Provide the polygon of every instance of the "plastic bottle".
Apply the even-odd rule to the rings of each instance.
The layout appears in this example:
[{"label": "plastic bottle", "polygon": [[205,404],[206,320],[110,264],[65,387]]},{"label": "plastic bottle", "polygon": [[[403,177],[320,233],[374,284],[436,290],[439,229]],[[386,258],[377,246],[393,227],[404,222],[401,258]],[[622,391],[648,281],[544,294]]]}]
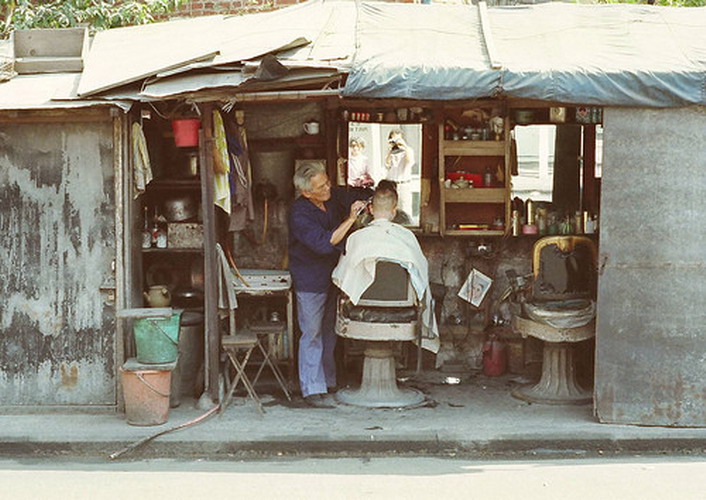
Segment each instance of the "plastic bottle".
[{"label": "plastic bottle", "polygon": [[484,182],[484,186],[487,187],[492,187],[494,183],[494,177],[490,166],[487,166],[485,170],[484,177],[483,176]]},{"label": "plastic bottle", "polygon": [[149,227],[148,213],[148,209],[149,208],[145,207],[144,212],[144,227],[142,231],[141,240],[141,247],[144,249],[150,248],[152,245],[152,232]]}]

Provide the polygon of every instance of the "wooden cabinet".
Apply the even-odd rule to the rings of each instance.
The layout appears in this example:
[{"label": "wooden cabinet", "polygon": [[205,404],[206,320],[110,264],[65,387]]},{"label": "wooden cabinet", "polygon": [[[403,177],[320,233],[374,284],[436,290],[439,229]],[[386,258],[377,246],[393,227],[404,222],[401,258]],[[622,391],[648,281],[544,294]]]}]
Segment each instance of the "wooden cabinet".
[{"label": "wooden cabinet", "polygon": [[[493,133],[489,124],[481,119],[477,119],[472,125],[463,122],[465,115],[453,116],[446,115],[439,125],[439,177],[440,199],[440,234],[452,235],[502,236],[510,230],[511,200],[509,126],[507,118],[503,119],[502,134]],[[489,113],[479,110],[477,116],[489,116]],[[491,182],[488,186],[488,176]]]}]

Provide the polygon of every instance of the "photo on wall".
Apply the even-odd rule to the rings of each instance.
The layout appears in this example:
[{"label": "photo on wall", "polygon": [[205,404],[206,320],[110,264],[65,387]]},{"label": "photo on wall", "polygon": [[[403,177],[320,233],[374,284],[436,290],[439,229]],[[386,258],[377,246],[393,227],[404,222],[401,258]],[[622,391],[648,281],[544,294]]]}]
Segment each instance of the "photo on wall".
[{"label": "photo on wall", "polygon": [[491,278],[474,268],[469,274],[466,281],[462,286],[457,295],[464,300],[471,303],[475,307],[479,307],[483,301],[492,285],[493,281]]}]

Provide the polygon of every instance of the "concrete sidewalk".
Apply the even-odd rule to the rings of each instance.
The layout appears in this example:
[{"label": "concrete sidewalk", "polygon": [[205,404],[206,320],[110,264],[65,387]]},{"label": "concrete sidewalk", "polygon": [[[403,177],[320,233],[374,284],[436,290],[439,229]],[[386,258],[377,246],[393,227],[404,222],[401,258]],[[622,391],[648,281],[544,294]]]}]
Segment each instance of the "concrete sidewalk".
[{"label": "concrete sidewalk", "polygon": [[[469,376],[456,385],[444,384],[442,375],[438,375],[413,384],[424,391],[431,403],[426,406],[407,410],[366,409],[342,405],[334,409],[312,409],[304,406],[299,398],[292,402],[264,395],[266,414],[261,417],[252,401],[239,397],[224,411],[196,425],[160,436],[122,455],[121,459],[145,457],[206,458],[299,456],[421,455],[485,457],[552,456],[570,457],[615,454],[685,453],[706,455],[706,428],[665,428],[599,424],[592,414],[592,406],[556,406],[529,404],[511,397],[510,392],[515,385],[511,377],[492,378]],[[0,454],[5,457],[55,455],[106,458],[147,437],[195,419],[205,412],[195,407],[195,400],[183,400],[179,407],[171,409],[168,422],[160,426],[140,427],[128,425],[123,414],[71,414],[0,415]]]}]

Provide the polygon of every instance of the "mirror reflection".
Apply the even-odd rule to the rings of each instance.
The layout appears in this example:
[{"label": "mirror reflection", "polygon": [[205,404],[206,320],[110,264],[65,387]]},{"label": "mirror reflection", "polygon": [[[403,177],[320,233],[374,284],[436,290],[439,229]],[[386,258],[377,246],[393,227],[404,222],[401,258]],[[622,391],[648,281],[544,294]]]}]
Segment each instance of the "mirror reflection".
[{"label": "mirror reflection", "polygon": [[346,182],[351,187],[374,187],[382,180],[390,180],[396,182],[399,199],[398,210],[402,211],[408,216],[409,226],[419,226],[420,196],[421,185],[420,176],[420,168],[422,129],[421,124],[401,124],[358,122],[349,122],[348,164]]}]

